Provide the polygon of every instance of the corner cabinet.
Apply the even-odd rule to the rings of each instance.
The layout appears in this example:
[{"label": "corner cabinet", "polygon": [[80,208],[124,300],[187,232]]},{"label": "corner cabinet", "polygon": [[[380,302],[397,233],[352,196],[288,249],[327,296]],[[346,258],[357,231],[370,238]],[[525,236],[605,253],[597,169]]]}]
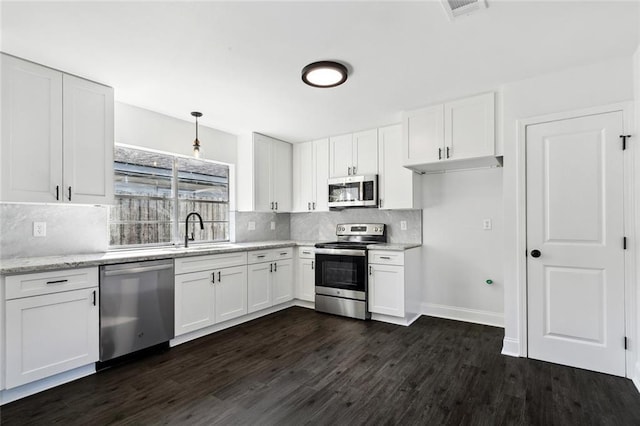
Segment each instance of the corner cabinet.
[{"label": "corner cabinet", "polygon": [[5,388],[10,389],[96,362],[99,354],[99,316],[98,267],[9,276],[4,278],[5,296],[5,349],[6,353]]},{"label": "corner cabinet", "polygon": [[421,180],[420,175],[402,166],[402,155],[400,147],[402,143],[402,126],[398,124],[377,129],[378,130],[379,165],[378,180],[378,189],[379,201],[378,205],[380,209],[410,209],[421,208]]},{"label": "corner cabinet", "polygon": [[248,259],[248,312],[251,313],[290,301],[294,298],[292,248],[282,248],[284,249],[263,250],[251,252]]},{"label": "corner cabinet", "polygon": [[302,143],[293,145],[293,211],[298,212],[321,211],[328,211],[328,185],[327,183],[329,171],[329,139],[326,138],[310,142]]},{"label": "corner cabinet", "polygon": [[66,202],[85,204],[111,204],[113,199],[114,96],[112,88],[60,72],[56,70],[1,53],[2,89],[2,141],[0,145],[0,160],[2,168],[0,200],[16,202]]},{"label": "corner cabinet", "polygon": [[293,157],[291,144],[254,132],[253,137],[254,185],[254,211],[290,212],[292,208],[292,175]]},{"label": "corner cabinet", "polygon": [[378,138],[377,129],[373,129],[365,131],[344,135],[329,138],[329,146],[330,150],[329,159],[329,178],[353,175],[375,175],[378,171]]},{"label": "corner cabinet", "polygon": [[421,172],[477,167],[501,165],[501,159],[496,156],[495,141],[495,93],[487,93],[481,95],[470,97],[404,113],[402,150],[403,154],[403,166]]}]

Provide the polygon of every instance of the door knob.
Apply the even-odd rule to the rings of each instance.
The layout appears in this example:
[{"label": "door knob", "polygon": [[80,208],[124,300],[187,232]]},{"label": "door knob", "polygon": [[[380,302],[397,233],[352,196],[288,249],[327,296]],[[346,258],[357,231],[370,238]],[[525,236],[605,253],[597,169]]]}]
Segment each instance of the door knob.
[{"label": "door knob", "polygon": [[536,249],[532,249],[530,255],[531,253],[531,257],[536,258],[540,257],[541,255],[541,254],[540,250]]}]

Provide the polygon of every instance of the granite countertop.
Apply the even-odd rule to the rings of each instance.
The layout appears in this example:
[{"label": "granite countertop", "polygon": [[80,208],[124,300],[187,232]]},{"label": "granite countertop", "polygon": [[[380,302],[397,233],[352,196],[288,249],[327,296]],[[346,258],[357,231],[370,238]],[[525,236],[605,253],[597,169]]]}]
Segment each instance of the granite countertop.
[{"label": "granite countertop", "polygon": [[[55,270],[97,266],[138,261],[154,260],[216,254],[243,251],[248,251],[297,246],[314,246],[317,241],[300,241],[284,240],[282,241],[268,241],[237,243],[224,243],[202,246],[194,245],[188,248],[180,247],[169,247],[126,250],[116,250],[108,252],[40,257],[8,259],[0,260],[0,275],[6,275],[24,273],[30,273]],[[387,243],[367,246],[370,249],[402,251],[421,246],[419,244],[410,244]]]},{"label": "granite countertop", "polygon": [[44,271],[96,266],[111,264],[141,261],[215,254],[287,247],[292,247],[298,245],[296,241],[285,240],[287,241],[269,241],[238,243],[221,243],[213,245],[201,246],[194,245],[188,248],[180,247],[176,248],[170,247],[127,250],[116,250],[108,252],[85,254],[9,259],[0,259],[0,275],[40,272]]}]

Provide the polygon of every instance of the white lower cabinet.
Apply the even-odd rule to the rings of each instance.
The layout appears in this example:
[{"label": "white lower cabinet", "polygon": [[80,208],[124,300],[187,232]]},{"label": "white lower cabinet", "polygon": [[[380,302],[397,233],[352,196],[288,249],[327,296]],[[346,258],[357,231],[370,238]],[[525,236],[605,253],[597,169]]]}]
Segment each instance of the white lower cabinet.
[{"label": "white lower cabinet", "polygon": [[369,310],[373,313],[377,313],[395,316],[403,317],[405,312],[404,301],[404,266],[384,265],[370,265],[369,288]]},{"label": "white lower cabinet", "polygon": [[315,255],[313,247],[299,247],[298,252],[296,282],[296,298],[304,301],[315,302]]},{"label": "white lower cabinet", "polygon": [[[86,288],[76,289],[79,284],[71,271],[67,277],[64,271],[56,271],[49,273],[39,273],[5,277],[5,283],[7,298],[5,305],[5,322],[6,330],[5,387],[9,389],[96,362],[99,356],[99,320],[98,279],[97,268],[86,268],[77,271],[83,271],[81,275],[91,278],[83,284]],[[15,297],[26,283],[27,287],[32,283],[44,285],[36,291],[38,295],[23,297]]]},{"label": "white lower cabinet", "polygon": [[248,309],[249,313],[257,311],[292,300],[294,296],[293,267],[292,252],[292,248],[259,251],[253,252],[249,259],[248,274]]},{"label": "white lower cabinet", "polygon": [[373,319],[408,325],[419,317],[421,309],[419,305],[420,295],[420,247],[402,251],[392,251],[372,250],[368,251],[369,267],[369,300],[368,305]]},{"label": "white lower cabinet", "polygon": [[[199,267],[204,270],[185,273],[178,273],[175,277],[175,335],[179,336],[194,331],[247,314],[247,253],[238,253],[191,257],[176,260],[175,271],[192,271]],[[217,265],[225,267],[216,268]]]}]

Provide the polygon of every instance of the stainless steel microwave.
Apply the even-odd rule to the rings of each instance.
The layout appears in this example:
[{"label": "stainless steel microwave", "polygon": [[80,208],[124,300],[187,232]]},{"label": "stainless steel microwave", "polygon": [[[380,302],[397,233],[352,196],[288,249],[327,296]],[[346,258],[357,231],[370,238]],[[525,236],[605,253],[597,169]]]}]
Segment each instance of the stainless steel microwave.
[{"label": "stainless steel microwave", "polygon": [[347,207],[377,207],[378,203],[377,185],[378,181],[377,175],[364,175],[362,176],[350,176],[328,179],[328,191],[329,195],[328,204],[329,208],[334,209],[339,209]]}]

